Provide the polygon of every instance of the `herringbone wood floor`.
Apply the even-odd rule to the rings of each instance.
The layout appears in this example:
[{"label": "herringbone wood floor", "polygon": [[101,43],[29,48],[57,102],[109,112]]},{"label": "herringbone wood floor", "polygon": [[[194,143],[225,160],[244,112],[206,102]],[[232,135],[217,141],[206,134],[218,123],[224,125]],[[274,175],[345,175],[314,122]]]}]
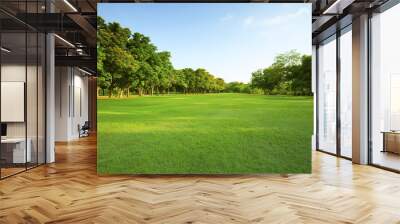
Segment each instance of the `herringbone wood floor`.
[{"label": "herringbone wood floor", "polygon": [[81,141],[57,145],[57,163],[40,167],[10,178],[0,181],[0,223],[172,223],[375,223],[400,223],[400,175],[381,170],[373,167],[353,165],[348,161],[317,152],[313,153],[313,175],[287,175],[205,176],[110,176],[100,177],[96,175],[96,147],[95,138],[91,137]]}]

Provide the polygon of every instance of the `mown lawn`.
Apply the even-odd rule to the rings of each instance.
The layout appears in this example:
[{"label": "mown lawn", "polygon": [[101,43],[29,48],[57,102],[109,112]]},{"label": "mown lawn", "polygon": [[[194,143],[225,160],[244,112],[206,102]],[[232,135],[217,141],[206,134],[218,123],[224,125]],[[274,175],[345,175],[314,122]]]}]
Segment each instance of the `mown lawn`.
[{"label": "mown lawn", "polygon": [[135,97],[127,99],[98,99],[98,174],[229,174],[252,173],[311,173],[312,97],[267,96],[240,94],[208,94],[206,95],[178,95]]}]

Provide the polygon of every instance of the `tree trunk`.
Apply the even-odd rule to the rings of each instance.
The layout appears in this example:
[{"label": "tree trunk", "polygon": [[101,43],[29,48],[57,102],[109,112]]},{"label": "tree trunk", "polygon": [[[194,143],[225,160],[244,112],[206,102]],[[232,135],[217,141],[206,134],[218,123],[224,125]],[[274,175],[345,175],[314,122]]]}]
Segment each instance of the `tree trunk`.
[{"label": "tree trunk", "polygon": [[109,88],[108,97],[111,98],[112,96],[112,88],[111,87]]}]

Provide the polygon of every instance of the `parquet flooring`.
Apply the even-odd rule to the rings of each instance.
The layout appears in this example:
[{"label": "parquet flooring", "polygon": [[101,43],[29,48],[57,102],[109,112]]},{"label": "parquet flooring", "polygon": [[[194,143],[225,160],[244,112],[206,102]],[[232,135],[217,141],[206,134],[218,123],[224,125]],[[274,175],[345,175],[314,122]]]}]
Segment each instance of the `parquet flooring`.
[{"label": "parquet flooring", "polygon": [[40,167],[4,180],[0,181],[0,223],[374,223],[400,223],[400,175],[368,166],[354,165],[349,161],[318,152],[313,152],[313,175],[255,175],[225,176],[96,176],[96,139],[91,137],[66,144],[57,144],[56,163]]},{"label": "parquet flooring", "polygon": [[5,177],[10,176],[17,173],[24,171],[25,171],[25,167],[21,168],[13,168],[15,167],[8,168],[10,167],[4,168],[5,167],[1,168],[1,173],[2,177]]}]

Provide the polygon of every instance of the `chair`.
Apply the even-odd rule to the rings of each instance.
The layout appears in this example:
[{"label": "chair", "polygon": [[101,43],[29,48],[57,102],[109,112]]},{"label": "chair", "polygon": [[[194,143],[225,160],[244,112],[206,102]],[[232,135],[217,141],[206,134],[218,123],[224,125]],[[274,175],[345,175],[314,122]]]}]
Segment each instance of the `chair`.
[{"label": "chair", "polygon": [[89,121],[85,121],[84,125],[82,126],[78,125],[79,137],[79,138],[84,137],[88,137],[89,135],[90,125]]}]

